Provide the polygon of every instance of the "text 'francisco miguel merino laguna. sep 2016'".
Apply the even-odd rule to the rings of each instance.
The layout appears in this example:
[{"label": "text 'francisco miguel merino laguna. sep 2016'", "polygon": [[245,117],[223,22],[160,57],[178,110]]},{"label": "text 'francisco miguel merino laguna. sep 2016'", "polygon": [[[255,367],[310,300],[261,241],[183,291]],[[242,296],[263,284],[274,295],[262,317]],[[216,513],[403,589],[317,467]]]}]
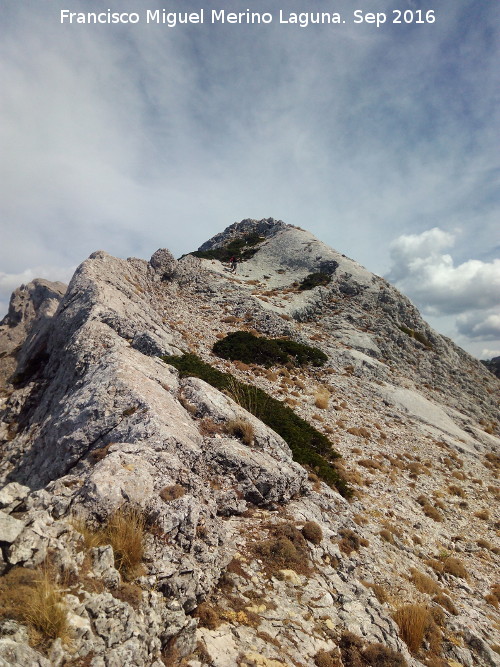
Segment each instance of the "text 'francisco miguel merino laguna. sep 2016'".
[{"label": "text 'francisco miguel merino laguna. sep 2016'", "polygon": [[145,10],[141,12],[114,12],[109,9],[101,12],[73,12],[67,9],[60,10],[60,24],[135,24],[139,23],[160,24],[170,28],[183,25],[210,24],[238,24],[267,25],[273,23],[296,26],[303,28],[320,24],[368,24],[378,28],[386,24],[404,25],[413,24],[435,24],[436,18],[434,10],[395,9],[389,12],[367,12],[357,9],[348,15],[337,12],[292,12],[281,10],[274,12],[253,12],[248,9],[241,12],[230,12],[224,9],[216,9],[206,10],[202,8],[193,12],[172,12],[165,9]]}]

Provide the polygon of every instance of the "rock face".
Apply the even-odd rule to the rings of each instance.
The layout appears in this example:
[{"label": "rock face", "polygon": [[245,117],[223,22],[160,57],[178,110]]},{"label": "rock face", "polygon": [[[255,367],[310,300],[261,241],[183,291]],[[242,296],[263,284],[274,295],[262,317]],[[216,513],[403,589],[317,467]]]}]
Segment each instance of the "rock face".
[{"label": "rock face", "polygon": [[[156,251],[150,261],[118,259],[98,250],[78,268],[68,287],[37,280],[16,291],[0,328],[1,373],[0,610],[0,665],[176,665],[204,666],[404,664],[487,666],[499,664],[498,513],[498,380],[478,362],[427,326],[411,303],[386,282],[300,229],[268,219],[236,223],[200,247],[215,250],[238,238],[258,237],[255,254],[230,275],[220,262],[187,256],[177,261],[166,248]],[[323,432],[343,456],[342,470],[355,493],[349,502],[294,460],[288,443],[245,408],[237,389],[224,393],[196,377],[182,376],[168,360],[192,352],[213,366],[288,403],[299,416]],[[211,346],[227,333],[242,329],[313,345],[329,355],[324,368],[278,366],[270,369],[219,359]],[[66,620],[66,630],[50,634],[9,597],[9,586],[34,596],[42,570],[50,576]],[[124,548],[110,535],[119,515],[145,533],[135,570],[123,564],[135,535]],[[425,628],[415,647],[397,614],[420,614]],[[301,282],[312,273],[327,277],[320,286],[301,290]]]}]

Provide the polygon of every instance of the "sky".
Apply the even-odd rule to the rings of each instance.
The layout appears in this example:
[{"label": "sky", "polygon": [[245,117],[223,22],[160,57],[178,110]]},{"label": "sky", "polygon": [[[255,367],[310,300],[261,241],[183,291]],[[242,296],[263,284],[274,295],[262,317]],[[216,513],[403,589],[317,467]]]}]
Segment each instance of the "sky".
[{"label": "sky", "polygon": [[[309,230],[321,240],[396,284],[420,309],[426,321],[480,359],[500,356],[500,263],[499,178],[500,4],[495,0],[440,0],[433,5],[417,0],[308,0],[170,0],[0,0],[0,317],[6,313],[11,290],[36,277],[68,282],[76,266],[98,248],[120,257],[149,257],[158,247],[167,247],[177,256],[194,249],[227,226],[240,219],[273,217]],[[61,23],[61,12],[104,12],[137,13],[138,23]],[[179,13],[204,11],[204,23],[168,25],[145,22],[147,9]],[[211,11],[244,12],[248,10],[272,15],[271,23],[211,23]],[[301,12],[339,13],[342,23],[299,25],[280,21],[280,9],[284,21]],[[378,12],[379,24],[369,21]]]}]

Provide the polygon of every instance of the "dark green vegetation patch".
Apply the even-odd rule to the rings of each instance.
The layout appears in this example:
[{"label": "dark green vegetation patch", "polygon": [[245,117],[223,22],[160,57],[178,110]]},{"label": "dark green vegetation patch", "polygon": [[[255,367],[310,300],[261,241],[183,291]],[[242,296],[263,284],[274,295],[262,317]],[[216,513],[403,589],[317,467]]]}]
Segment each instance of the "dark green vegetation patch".
[{"label": "dark green vegetation patch", "polygon": [[273,339],[262,337],[258,337],[247,331],[238,331],[229,334],[223,339],[216,342],[213,347],[213,351],[216,355],[225,359],[241,361],[245,363],[255,363],[268,367],[273,365],[291,362],[298,365],[309,364],[320,366],[324,364],[328,358],[324,352],[316,348],[290,340]]},{"label": "dark green vegetation patch", "polygon": [[327,437],[293,412],[293,410],[257,387],[241,382],[228,373],[224,373],[214,368],[192,353],[180,356],[165,356],[162,360],[178,369],[181,377],[198,377],[216,388],[229,394],[243,407],[280,435],[290,447],[294,460],[301,464],[311,467],[326,483],[335,488],[345,497],[349,497],[353,494],[348,484],[330,462],[340,457]]},{"label": "dark green vegetation patch", "polygon": [[331,281],[331,277],[328,273],[322,272],[315,272],[317,273],[312,273],[306,276],[299,285],[298,289],[303,291],[312,289],[318,286],[324,286],[328,285]]},{"label": "dark green vegetation patch", "polygon": [[265,239],[257,234],[250,234],[230,241],[226,246],[204,251],[196,251],[189,253],[199,258],[210,259],[215,259],[226,263],[230,258],[234,256],[241,260],[249,259],[259,250],[255,246]]}]

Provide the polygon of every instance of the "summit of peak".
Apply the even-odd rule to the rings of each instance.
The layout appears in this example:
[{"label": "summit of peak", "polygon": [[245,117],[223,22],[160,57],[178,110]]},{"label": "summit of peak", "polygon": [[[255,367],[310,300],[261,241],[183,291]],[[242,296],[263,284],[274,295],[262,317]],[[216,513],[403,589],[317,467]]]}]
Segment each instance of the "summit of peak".
[{"label": "summit of peak", "polygon": [[198,251],[205,251],[221,247],[236,239],[255,234],[264,237],[269,237],[273,236],[283,229],[293,228],[287,224],[280,220],[270,217],[259,220],[247,218],[239,222],[236,222],[226,228],[221,232],[215,235],[199,247]]}]

